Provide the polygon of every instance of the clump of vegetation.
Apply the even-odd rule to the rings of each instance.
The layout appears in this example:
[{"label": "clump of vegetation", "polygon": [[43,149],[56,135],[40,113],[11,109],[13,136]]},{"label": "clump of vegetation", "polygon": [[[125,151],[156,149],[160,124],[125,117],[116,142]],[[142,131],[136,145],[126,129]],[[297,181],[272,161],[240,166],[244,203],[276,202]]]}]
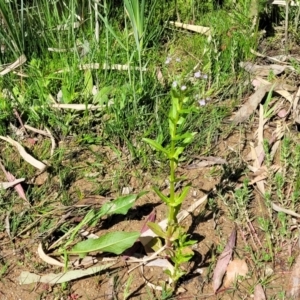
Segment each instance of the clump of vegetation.
[{"label": "clump of vegetation", "polygon": [[[149,299],[170,299],[185,286],[187,298],[197,297],[201,290],[205,295],[227,292],[238,299],[255,296],[257,288],[274,298],[283,299],[297,295],[297,287],[279,289],[278,269],[297,278],[297,222],[299,206],[299,175],[300,155],[298,131],[299,127],[299,58],[293,53],[298,53],[299,8],[289,1],[285,7],[278,7],[259,0],[194,1],[118,0],[108,1],[75,0],[57,1],[39,0],[21,1],[0,1],[0,110],[1,186],[0,195],[3,241],[3,249],[20,252],[17,263],[8,256],[3,256],[1,278],[8,283],[17,280],[9,277],[11,265],[21,271],[36,268],[48,275],[49,264],[64,268],[56,282],[64,284],[53,294],[76,299],[69,281],[80,278],[65,279],[76,268],[87,268],[85,275],[97,274],[103,295],[107,278],[113,278],[109,297],[128,299],[140,291],[143,300],[146,292]],[[149,275],[144,271],[142,283],[134,279],[140,275],[134,267],[126,272],[123,265],[136,264],[160,269]],[[88,260],[108,258],[113,262],[93,271],[85,265]],[[188,285],[200,272],[203,279],[197,292]],[[246,275],[231,271],[235,264],[248,265]],[[193,208],[198,196],[208,197],[207,206]],[[191,220],[180,222],[177,215],[185,211]],[[34,241],[33,247],[25,245],[28,240]],[[229,233],[237,227],[237,235]],[[112,271],[111,266],[118,263],[118,267]],[[79,262],[73,260],[73,256],[79,256]]]}]

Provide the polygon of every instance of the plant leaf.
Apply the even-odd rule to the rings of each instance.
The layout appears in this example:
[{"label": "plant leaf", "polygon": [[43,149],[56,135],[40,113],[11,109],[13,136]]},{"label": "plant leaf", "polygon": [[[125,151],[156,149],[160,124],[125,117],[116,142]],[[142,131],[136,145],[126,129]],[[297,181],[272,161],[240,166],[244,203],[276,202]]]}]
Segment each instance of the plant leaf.
[{"label": "plant leaf", "polygon": [[140,234],[139,232],[111,232],[100,237],[96,239],[90,239],[80,242],[74,246],[68,254],[86,254],[90,252],[98,251],[107,252],[113,253],[118,255],[123,252],[127,249],[131,247],[138,238],[139,238]]},{"label": "plant leaf", "polygon": [[159,224],[152,222],[148,222],[147,225],[157,236],[164,238],[166,238],[166,232],[164,232],[162,228],[159,225]]},{"label": "plant leaf", "polygon": [[90,69],[88,69],[84,71],[84,84],[83,95],[86,97],[90,96],[92,94],[93,84],[93,80],[92,73]]},{"label": "plant leaf", "polygon": [[168,151],[157,142],[154,140],[146,138],[141,139],[146,142],[151,146],[157,150],[164,153],[168,155]]},{"label": "plant leaf", "polygon": [[215,294],[217,290],[218,290],[222,283],[223,277],[226,271],[228,265],[231,259],[234,246],[235,246],[236,240],[236,229],[234,229],[231,234],[225,248],[222,253],[218,259],[214,272],[213,277],[213,287]]},{"label": "plant leaf", "polygon": [[192,184],[187,184],[189,185],[184,186],[181,193],[177,199],[176,197],[176,205],[178,205],[182,203],[186,197],[190,189],[191,185]]},{"label": "plant leaf", "polygon": [[104,215],[121,214],[125,215],[132,206],[139,196],[140,195],[128,195],[119,198],[111,202],[108,202],[103,205],[97,215],[97,217],[103,216]]},{"label": "plant leaf", "polygon": [[158,188],[154,187],[153,189],[157,195],[161,198],[161,200],[168,204],[169,202],[169,198],[162,193]]},{"label": "plant leaf", "polygon": [[178,160],[179,155],[184,151],[184,147],[177,147],[174,154],[172,156],[170,153],[169,158],[169,159],[173,159]]}]

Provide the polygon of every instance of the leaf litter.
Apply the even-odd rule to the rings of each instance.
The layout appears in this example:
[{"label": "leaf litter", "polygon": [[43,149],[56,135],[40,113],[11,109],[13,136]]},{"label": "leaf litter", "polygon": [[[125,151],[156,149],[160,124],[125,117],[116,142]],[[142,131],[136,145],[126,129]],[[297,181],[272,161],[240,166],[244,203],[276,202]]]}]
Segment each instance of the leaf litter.
[{"label": "leaf litter", "polygon": [[236,237],[237,233],[235,227],[232,231],[232,232],[224,249],[218,259],[213,273],[213,277],[212,282],[214,293],[216,293],[222,284],[224,275],[225,275],[227,269],[230,262],[232,258],[233,251],[236,244]]}]

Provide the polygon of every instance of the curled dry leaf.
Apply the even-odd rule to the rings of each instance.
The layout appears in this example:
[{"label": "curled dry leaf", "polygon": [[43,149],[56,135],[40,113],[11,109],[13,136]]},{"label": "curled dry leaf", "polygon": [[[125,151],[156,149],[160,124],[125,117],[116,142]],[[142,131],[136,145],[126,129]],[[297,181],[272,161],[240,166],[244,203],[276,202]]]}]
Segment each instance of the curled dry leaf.
[{"label": "curled dry leaf", "polygon": [[62,267],[64,267],[64,264],[57,260],[45,254],[44,250],[43,249],[42,243],[39,243],[38,249],[37,252],[40,258],[45,262],[51,265]]},{"label": "curled dry leaf", "polygon": [[262,284],[257,284],[254,289],[254,300],[266,300],[266,296],[264,291],[261,285]]},{"label": "curled dry leaf", "polygon": [[0,139],[4,140],[8,142],[12,145],[16,147],[19,153],[25,161],[41,171],[45,170],[46,166],[45,164],[39,161],[26,152],[26,151],[23,146],[9,137],[0,136]]},{"label": "curled dry leaf", "polygon": [[240,259],[236,259],[232,261],[231,261],[228,266],[226,272],[226,276],[224,281],[224,285],[226,288],[230,287],[232,283],[236,280],[237,276],[241,276],[245,277],[248,272],[248,267],[245,261]]},{"label": "curled dry leaf", "polygon": [[233,229],[233,230],[229,238],[225,248],[222,253],[218,259],[216,266],[214,270],[213,279],[213,289],[216,294],[217,289],[218,290],[222,283],[224,275],[226,271],[228,265],[231,259],[234,246],[235,246],[236,240],[236,229]]}]

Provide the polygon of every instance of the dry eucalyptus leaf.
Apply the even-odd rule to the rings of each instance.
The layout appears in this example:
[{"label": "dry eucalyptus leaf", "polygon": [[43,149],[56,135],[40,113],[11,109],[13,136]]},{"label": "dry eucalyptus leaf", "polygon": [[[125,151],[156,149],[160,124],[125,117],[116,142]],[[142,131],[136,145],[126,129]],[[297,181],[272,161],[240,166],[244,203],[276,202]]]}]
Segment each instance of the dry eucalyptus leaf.
[{"label": "dry eucalyptus leaf", "polygon": [[264,291],[261,285],[262,284],[257,284],[254,289],[254,300],[266,300],[266,296]]},{"label": "dry eucalyptus leaf", "polygon": [[245,121],[249,118],[251,114],[253,114],[257,107],[264,97],[266,93],[270,90],[271,86],[272,85],[260,85],[255,92],[255,93],[250,96],[246,103],[244,103],[240,109],[237,112],[232,121],[235,124],[241,123]]},{"label": "dry eucalyptus leaf", "polygon": [[207,167],[215,165],[227,164],[227,161],[219,157],[215,157],[210,156],[206,157],[196,157],[201,161],[190,164],[192,165],[187,166],[187,169],[193,169]]},{"label": "dry eucalyptus leaf", "polygon": [[233,229],[233,230],[229,238],[225,248],[222,253],[219,257],[216,266],[214,270],[213,279],[213,288],[215,294],[218,289],[219,289],[222,283],[224,275],[227,269],[227,268],[232,256],[233,249],[236,243],[236,229]]},{"label": "dry eucalyptus leaf", "polygon": [[278,75],[284,72],[287,68],[294,71],[295,70],[293,67],[285,65],[284,66],[276,64],[264,65],[257,65],[250,62],[240,62],[240,67],[244,69],[248,72],[254,75],[256,75],[266,77],[270,75],[270,73],[273,73],[274,75]]},{"label": "dry eucalyptus leaf", "polygon": [[240,259],[236,259],[232,261],[231,261],[228,266],[226,272],[226,276],[224,282],[224,287],[228,288],[229,287],[230,287],[233,282],[234,284],[234,282],[238,276],[242,276],[245,277],[248,272],[248,267],[245,261]]},{"label": "dry eucalyptus leaf", "polygon": [[22,272],[18,279],[20,284],[42,283],[55,284],[66,282],[67,282],[97,273],[98,273],[114,265],[116,263],[112,262],[114,263],[107,263],[103,265],[99,266],[94,266],[87,269],[81,270],[83,269],[68,271],[63,273],[59,273],[55,274],[51,273],[44,275],[39,275],[25,271]]},{"label": "dry eucalyptus leaf", "polygon": [[289,289],[288,296],[298,298],[300,295],[300,255],[298,255],[298,256],[295,263],[292,268],[292,271],[290,276],[289,285]]}]

